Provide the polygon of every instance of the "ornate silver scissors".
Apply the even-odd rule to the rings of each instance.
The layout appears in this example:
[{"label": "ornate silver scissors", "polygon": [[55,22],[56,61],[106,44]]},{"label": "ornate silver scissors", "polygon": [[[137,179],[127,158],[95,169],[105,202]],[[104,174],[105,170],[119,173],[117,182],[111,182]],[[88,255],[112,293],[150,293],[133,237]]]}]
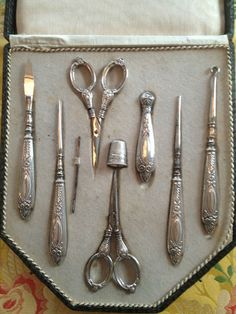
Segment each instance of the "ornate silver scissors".
[{"label": "ornate silver scissors", "polygon": [[[92,164],[95,169],[98,163],[99,153],[101,140],[101,136],[103,124],[106,112],[114,97],[122,88],[128,75],[128,71],[125,64],[123,59],[121,58],[115,60],[110,62],[103,70],[102,74],[101,83],[103,89],[103,93],[101,107],[97,116],[96,117],[95,109],[93,103],[93,93],[92,91],[96,84],[96,76],[95,72],[90,64],[82,59],[83,58],[78,57],[72,62],[70,70],[70,80],[73,87],[80,95],[85,106],[88,111],[88,113],[91,123],[92,150]],[[80,87],[78,82],[76,82],[75,72],[79,67],[83,67],[87,68],[90,74],[91,78],[90,85],[84,88]],[[123,75],[122,79],[118,87],[110,88],[107,81],[108,73],[115,67],[120,67],[122,71]]]},{"label": "ornate silver scissors", "polygon": [[[108,220],[107,226],[105,230],[103,239],[96,253],[89,258],[85,267],[85,278],[88,285],[95,291],[104,287],[109,282],[113,274],[113,280],[123,289],[131,293],[135,292],[136,287],[140,280],[140,266],[138,260],[133,255],[129,254],[128,248],[124,242],[120,222],[119,193],[119,168],[127,167],[126,143],[120,140],[116,140],[111,143],[108,160],[107,164],[111,167],[114,167],[111,190]],[[92,265],[102,261],[101,266],[106,267],[106,274],[105,278],[98,282],[94,281],[91,275]],[[132,269],[135,275],[132,279],[126,281],[121,275],[122,269],[121,265],[123,264],[123,267],[128,266],[127,262]],[[111,242],[113,233],[115,237],[117,257],[114,263],[111,255]]]}]

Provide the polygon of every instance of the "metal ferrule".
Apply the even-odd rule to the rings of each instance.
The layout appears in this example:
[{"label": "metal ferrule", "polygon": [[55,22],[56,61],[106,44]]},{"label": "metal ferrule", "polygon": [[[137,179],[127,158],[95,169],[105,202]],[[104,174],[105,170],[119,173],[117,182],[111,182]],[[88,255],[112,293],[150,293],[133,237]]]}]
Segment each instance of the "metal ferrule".
[{"label": "metal ferrule", "polygon": [[57,156],[57,160],[56,173],[55,179],[56,181],[61,180],[63,180],[63,182],[65,178],[64,175],[64,157],[62,153],[63,152],[59,152]]},{"label": "metal ferrule", "polygon": [[26,101],[26,108],[25,125],[25,138],[33,138],[32,134],[33,130],[33,98],[28,96],[27,95],[25,99]]}]

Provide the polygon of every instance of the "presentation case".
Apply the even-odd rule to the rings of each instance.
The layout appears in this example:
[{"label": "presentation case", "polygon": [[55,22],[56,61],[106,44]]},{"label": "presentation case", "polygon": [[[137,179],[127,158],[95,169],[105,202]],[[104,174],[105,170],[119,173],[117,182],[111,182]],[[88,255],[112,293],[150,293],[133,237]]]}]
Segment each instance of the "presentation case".
[{"label": "presentation case", "polygon": [[[135,2],[121,0],[117,3],[108,0],[100,1],[64,0],[59,2],[20,0],[8,0],[6,4],[4,36],[9,42],[4,49],[0,203],[1,207],[1,237],[33,272],[71,309],[89,311],[160,312],[194,283],[235,246],[235,198],[235,85],[233,33],[234,26],[233,1],[208,0],[203,2],[195,1],[169,1],[139,0]],[[87,260],[97,249],[104,232],[108,210],[112,171],[106,164],[109,142],[118,138],[126,140],[128,149],[128,168],[120,171],[120,203],[123,232],[129,248],[141,264],[141,280],[134,294],[126,294],[111,281],[105,288],[91,293],[84,280],[84,268]],[[101,101],[101,73],[105,65],[114,59],[123,58],[129,71],[129,76],[120,94],[116,96],[108,111],[105,121],[98,169],[94,175],[91,162],[90,128],[88,115],[81,100],[72,88],[69,78],[69,72],[72,61],[79,56],[89,62],[97,73],[97,83],[94,93],[94,102],[97,112]],[[217,142],[219,153],[219,177],[220,187],[219,210],[219,224],[213,236],[205,235],[200,219],[201,197],[210,95],[210,68],[215,65],[221,68],[218,80],[217,103]],[[174,130],[177,96],[182,95],[183,125],[183,174],[185,222],[185,250],[182,262],[174,267],[171,263],[166,252],[166,236],[173,158]],[[54,180],[57,133],[57,100],[62,98],[64,105],[64,122],[65,168],[68,228],[68,253],[63,263],[58,266],[53,265],[48,254],[49,223]],[[24,221],[20,218],[17,206],[19,178],[19,167],[23,140],[25,111],[23,81],[27,62],[32,63],[35,86],[34,109],[35,127],[34,134],[36,177],[36,202],[30,221]],[[139,131],[141,112],[138,97],[146,89],[157,95],[152,117],[154,130],[157,167],[151,184],[141,184],[135,171],[135,153]],[[81,162],[78,189],[78,200],[75,215],[70,212],[74,178],[74,167],[73,163],[75,139],[81,135]]]}]

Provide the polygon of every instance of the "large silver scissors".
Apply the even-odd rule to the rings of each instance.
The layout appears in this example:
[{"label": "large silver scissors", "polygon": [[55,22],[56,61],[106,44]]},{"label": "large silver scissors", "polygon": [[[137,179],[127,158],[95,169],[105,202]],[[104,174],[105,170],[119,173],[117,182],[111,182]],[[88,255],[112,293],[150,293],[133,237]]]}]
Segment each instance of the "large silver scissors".
[{"label": "large silver scissors", "polygon": [[[104,232],[104,235],[101,243],[97,251],[89,258],[85,267],[85,278],[88,285],[92,290],[96,291],[104,287],[109,282],[112,277],[116,284],[129,293],[134,293],[140,280],[140,264],[136,257],[130,254],[127,246],[124,241],[120,221],[119,194],[119,168],[127,167],[126,150],[125,142],[120,140],[114,140],[111,144],[108,165],[114,168],[113,173],[110,198],[109,210],[107,226]],[[92,268],[95,263],[99,261],[106,271],[104,277],[96,282],[92,277]],[[116,245],[116,251],[117,257],[114,262],[111,255],[111,243],[113,234],[114,234]],[[132,278],[126,279],[122,271],[124,267],[128,274],[128,270],[132,270]]]},{"label": "large silver scissors", "polygon": [[[70,80],[73,87],[75,91],[79,93],[86,108],[91,122],[92,151],[92,164],[94,169],[97,167],[98,163],[103,123],[108,106],[110,105],[115,95],[118,94],[123,87],[126,79],[128,76],[128,70],[122,58],[120,58],[110,62],[103,70],[102,74],[101,83],[103,90],[102,101],[100,109],[98,114],[96,117],[95,108],[93,102],[93,93],[92,91],[96,84],[96,75],[94,70],[92,66],[82,58],[78,57],[72,63],[70,69]],[[84,88],[81,87],[77,81],[75,75],[75,71],[80,67],[86,67],[90,74],[90,85]],[[117,87],[112,88],[108,87],[108,73],[115,67],[120,67],[122,71],[123,75],[121,81]]]}]

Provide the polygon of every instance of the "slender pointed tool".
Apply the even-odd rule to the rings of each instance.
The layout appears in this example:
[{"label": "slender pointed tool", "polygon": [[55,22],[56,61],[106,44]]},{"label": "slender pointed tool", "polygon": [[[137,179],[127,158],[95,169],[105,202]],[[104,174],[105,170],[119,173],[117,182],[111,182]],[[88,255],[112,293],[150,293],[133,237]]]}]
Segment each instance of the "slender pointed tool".
[{"label": "slender pointed tool", "polygon": [[65,184],[64,167],[64,160],[63,137],[63,117],[62,102],[63,101],[59,100],[58,109],[58,126],[57,135],[58,133],[57,141],[57,145],[56,170],[54,186],[53,205],[51,217],[51,224],[49,238],[49,251],[51,256],[54,263],[58,265],[62,262],[65,257],[67,253],[68,240],[66,202]]},{"label": "slender pointed tool", "polygon": [[76,141],[76,157],[74,159],[75,170],[74,183],[73,192],[72,203],[71,212],[74,213],[75,211],[76,206],[77,190],[79,174],[80,162],[80,144],[81,140],[80,136],[79,136]]},{"label": "slender pointed tool", "polygon": [[20,167],[20,177],[18,197],[18,207],[20,214],[21,218],[25,220],[29,219],[32,211],[34,207],[35,199],[35,171],[33,135],[33,108],[34,86],[34,78],[32,74],[32,64],[28,63],[25,70],[24,83],[25,105],[26,109],[25,118],[25,127],[23,145],[23,149]]},{"label": "slender pointed tool", "polygon": [[171,191],[169,209],[168,227],[167,238],[167,249],[171,262],[175,265],[181,262],[184,252],[184,215],[183,194],[182,171],[182,111],[181,96],[179,96],[178,100],[176,116],[175,133],[174,147],[174,151],[173,172],[171,182]]}]

